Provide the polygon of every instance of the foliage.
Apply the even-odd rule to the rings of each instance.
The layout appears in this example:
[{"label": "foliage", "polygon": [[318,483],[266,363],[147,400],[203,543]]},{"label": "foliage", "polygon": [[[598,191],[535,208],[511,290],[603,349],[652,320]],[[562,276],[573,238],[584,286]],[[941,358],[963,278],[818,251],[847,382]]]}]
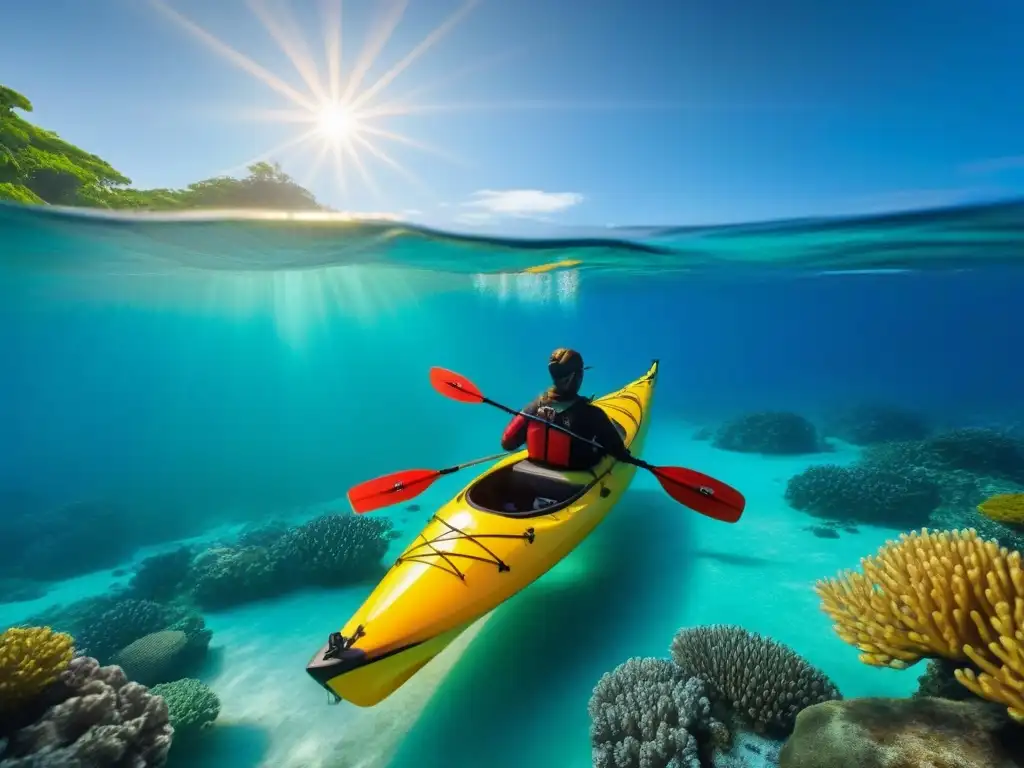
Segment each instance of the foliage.
[{"label": "foliage", "polygon": [[315,210],[321,208],[311,193],[299,185],[275,163],[258,162],[248,166],[248,175],[243,178],[220,176],[196,182],[183,189],[133,189],[130,180],[102,159],[25,120],[16,111],[31,112],[33,105],[25,96],[0,84],[0,200],[25,204],[44,204],[114,209],[162,210],[249,208],[285,210]]},{"label": "foliage", "polygon": [[[43,204],[46,202],[27,187],[21,184],[6,182],[0,182],[0,200],[4,200],[27,205],[30,204]],[[0,155],[0,162],[2,162],[3,155]],[[0,153],[4,148],[0,145]]]}]

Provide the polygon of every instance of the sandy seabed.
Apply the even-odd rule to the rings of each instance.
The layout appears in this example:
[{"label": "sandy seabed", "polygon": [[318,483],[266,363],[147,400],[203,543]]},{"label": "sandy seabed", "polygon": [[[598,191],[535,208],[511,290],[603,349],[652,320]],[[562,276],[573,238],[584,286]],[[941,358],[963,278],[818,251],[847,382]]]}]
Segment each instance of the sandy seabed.
[{"label": "sandy seabed", "polygon": [[[867,667],[857,660],[857,652],[836,637],[813,592],[813,581],[856,565],[899,532],[864,526],[837,539],[818,538],[806,529],[814,520],[789,508],[783,498],[787,478],[813,464],[853,462],[858,451],[838,443],[835,452],[787,459],[724,452],[692,439],[693,424],[654,422],[643,456],[654,463],[683,465],[705,472],[739,488],[747,496],[748,508],[740,524],[726,525],[700,516],[669,501],[652,478],[641,472],[617,509],[579,548],[538,582],[479,621],[387,701],[367,710],[347,704],[329,705],[327,695],[303,670],[328,633],[338,629],[366,596],[369,586],[327,591],[309,591],[206,616],[214,635],[204,678],[222,699],[221,716],[199,749],[175,756],[174,765],[195,768],[434,768],[520,768],[524,765],[581,768],[590,766],[586,704],[599,675],[631,656],[666,655],[675,628],[713,623],[739,624],[788,644],[828,674],[846,697],[909,695],[924,667],[902,672]],[[53,604],[103,592],[118,579],[106,571],[63,582],[41,600],[0,606],[0,623],[14,623]],[[468,479],[440,482],[419,500],[422,510],[389,512],[403,536],[391,546],[395,555],[416,535],[429,513]],[[213,540],[231,532],[225,528],[202,537]],[[305,511],[304,518],[340,504]]]}]

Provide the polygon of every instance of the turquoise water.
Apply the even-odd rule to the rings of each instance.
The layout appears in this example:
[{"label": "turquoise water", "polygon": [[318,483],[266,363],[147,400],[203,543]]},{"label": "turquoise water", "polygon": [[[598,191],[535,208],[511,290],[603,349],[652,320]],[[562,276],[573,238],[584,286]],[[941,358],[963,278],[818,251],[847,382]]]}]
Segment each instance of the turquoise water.
[{"label": "turquoise water", "polygon": [[[135,562],[186,540],[206,546],[251,522],[278,518],[292,524],[346,508],[345,491],[362,480],[408,467],[440,468],[495,452],[506,417],[496,411],[445,401],[431,389],[426,372],[434,364],[463,372],[494,400],[519,407],[545,386],[546,355],[557,345],[580,349],[590,366],[585,391],[603,394],[644,373],[653,357],[663,361],[644,458],[699,469],[741,489],[749,504],[739,525],[724,526],[675,504],[642,472],[612,515],[574,552],[377,708],[331,705],[303,668],[329,632],[339,629],[371,590],[373,581],[334,589],[307,589],[203,615],[213,634],[209,661],[198,674],[221,697],[221,715],[200,749],[177,762],[197,766],[585,767],[591,764],[586,703],[600,675],[632,656],[664,656],[678,627],[734,623],[784,642],[828,674],[845,696],[909,696],[925,666],[902,672],[868,667],[832,632],[811,585],[871,554],[899,529],[866,524],[828,539],[807,530],[820,522],[786,504],[786,483],[812,464],[857,462],[861,448],[829,435],[830,452],[774,457],[721,450],[694,433],[746,412],[785,408],[824,428],[835,408],[877,400],[922,414],[936,432],[968,425],[1018,431],[1024,419],[1019,303],[1024,281],[1020,203],[858,219],[692,229],[605,230],[545,233],[545,239],[496,241],[411,228],[397,223],[244,219],[120,219],[0,206],[0,346],[6,360],[0,382],[0,515],[40,514],[73,502],[114,505],[116,526],[89,533],[89,506],[79,512],[83,536],[131,538],[114,560],[37,586],[44,595],[0,605],[0,626],[14,625],[51,607],[126,584]],[[413,539],[430,514],[472,478],[465,473],[439,481],[415,503],[375,512],[400,531],[384,559],[388,563]],[[522,270],[565,260],[577,263],[539,274]]]}]

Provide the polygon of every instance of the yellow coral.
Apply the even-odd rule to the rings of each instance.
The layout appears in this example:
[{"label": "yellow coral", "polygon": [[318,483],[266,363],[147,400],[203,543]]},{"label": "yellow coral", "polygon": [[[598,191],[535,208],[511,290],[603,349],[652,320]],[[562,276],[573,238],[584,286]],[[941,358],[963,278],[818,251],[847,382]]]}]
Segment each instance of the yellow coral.
[{"label": "yellow coral", "polygon": [[860,660],[868,664],[903,669],[925,657],[942,657],[955,662],[973,662],[981,671],[979,675],[968,669],[957,669],[956,678],[976,695],[1007,705],[1010,716],[1024,723],[1024,573],[1019,552],[1012,552],[992,541],[984,541],[972,530],[933,532],[924,529],[887,542],[874,557],[861,559],[862,573],[849,571],[816,583],[815,590],[822,600],[822,608],[836,623],[833,628],[843,640],[861,650]]},{"label": "yellow coral", "polygon": [[55,632],[47,627],[11,628],[0,634],[0,710],[11,710],[37,695],[58,679],[73,657],[73,640],[69,634]]},{"label": "yellow coral", "polygon": [[1018,494],[1001,494],[993,496],[980,504],[977,508],[979,512],[993,521],[1017,525],[1024,525],[1024,493]]}]

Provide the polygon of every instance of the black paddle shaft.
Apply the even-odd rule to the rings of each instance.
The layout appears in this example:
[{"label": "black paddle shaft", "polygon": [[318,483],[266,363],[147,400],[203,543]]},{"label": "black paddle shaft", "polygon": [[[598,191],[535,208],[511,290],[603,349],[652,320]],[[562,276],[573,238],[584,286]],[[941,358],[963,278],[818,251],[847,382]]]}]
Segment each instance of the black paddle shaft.
[{"label": "black paddle shaft", "polygon": [[[511,408],[483,396],[482,402],[497,408],[513,416],[518,416],[545,424],[573,438],[597,448],[603,455],[609,455],[609,451],[593,439],[584,438],[568,429],[557,424],[546,420],[538,416],[534,416]],[[619,460],[638,467],[654,471],[654,467],[646,462],[628,454],[625,458]]]}]

